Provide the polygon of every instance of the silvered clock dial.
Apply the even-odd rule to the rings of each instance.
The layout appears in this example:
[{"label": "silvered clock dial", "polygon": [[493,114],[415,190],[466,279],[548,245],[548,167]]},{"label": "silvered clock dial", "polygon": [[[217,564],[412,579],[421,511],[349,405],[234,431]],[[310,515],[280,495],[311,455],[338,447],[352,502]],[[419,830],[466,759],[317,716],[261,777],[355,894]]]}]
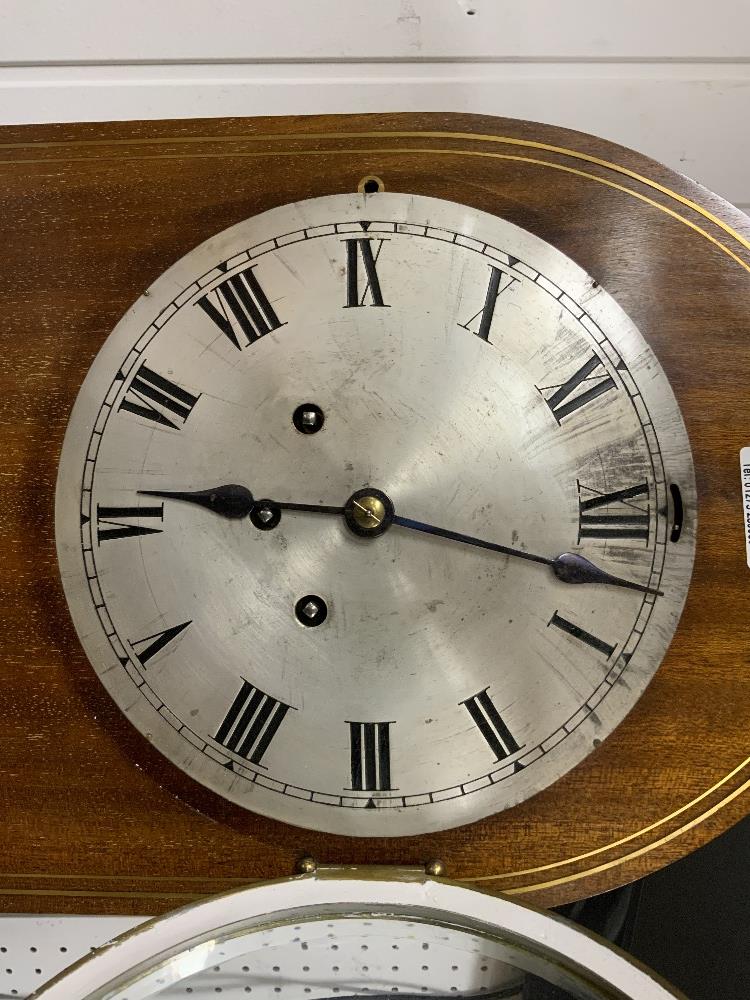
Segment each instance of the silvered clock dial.
[{"label": "silvered clock dial", "polygon": [[457,826],[513,805],[551,784],[597,747],[636,703],[665,654],[686,597],[694,553],[696,498],[689,442],[668,380],[644,338],[610,295],[559,250],[506,221],[458,204],[403,193],[328,196],[273,209],[213,237],[167,270],[126,314],[105,343],[84,382],[66,433],[57,486],[56,531],[63,582],[78,634],[103,684],[132,723],[169,759],[207,787],[248,808],[298,825],[352,835],[407,835]]}]

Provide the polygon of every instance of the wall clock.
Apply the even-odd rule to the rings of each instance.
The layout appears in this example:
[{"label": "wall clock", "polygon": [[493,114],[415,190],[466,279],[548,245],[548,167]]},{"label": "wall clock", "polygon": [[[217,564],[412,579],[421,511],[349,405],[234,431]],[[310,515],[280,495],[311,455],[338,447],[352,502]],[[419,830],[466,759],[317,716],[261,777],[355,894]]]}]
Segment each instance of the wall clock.
[{"label": "wall clock", "polygon": [[83,385],[62,449],[55,521],[62,578],[79,635],[102,681],[137,728],[178,766],[228,799],[272,817],[333,833],[383,837],[422,833],[466,823],[514,805],[550,784],[596,748],[637,700],[663,657],[686,596],[692,566],[696,505],[690,446],[667,378],[643,337],[606,291],[553,247],[501,219],[446,200],[388,192],[329,196],[278,207],[211,238],[158,279],[107,339]]},{"label": "wall clock", "polygon": [[749,413],[743,382],[749,253],[745,218],[721,200],[643,157],[599,140],[548,127],[472,116],[402,117],[171,123],[8,129],[4,139],[5,217],[21,220],[7,233],[4,390],[11,498],[2,528],[7,613],[3,766],[13,858],[2,880],[5,908],[160,910],[197,895],[286,872],[303,853],[336,862],[413,864],[443,856],[453,876],[551,904],[620,884],[689,850],[746,812],[748,698],[744,674],[745,552],[739,460]]}]

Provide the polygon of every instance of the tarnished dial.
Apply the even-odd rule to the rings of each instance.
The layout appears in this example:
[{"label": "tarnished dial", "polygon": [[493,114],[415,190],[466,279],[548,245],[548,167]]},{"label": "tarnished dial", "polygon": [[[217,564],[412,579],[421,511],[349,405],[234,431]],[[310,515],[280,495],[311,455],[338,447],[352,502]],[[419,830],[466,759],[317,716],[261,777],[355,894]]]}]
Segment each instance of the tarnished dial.
[{"label": "tarnished dial", "polygon": [[65,438],[57,488],[56,531],[63,583],[80,639],[101,680],[126,716],[171,761],[214,791],[252,810],[303,826],[351,835],[396,836],[454,827],[509,807],[548,786],[594,750],[632,708],[663,659],[686,597],[694,553],[697,503],[689,442],[668,380],[644,338],[609,294],[560,251],[508,222],[455,203],[402,193],[328,196],[270,210],[211,238],[170,268],[123,317],[100,351],[82,387]]}]

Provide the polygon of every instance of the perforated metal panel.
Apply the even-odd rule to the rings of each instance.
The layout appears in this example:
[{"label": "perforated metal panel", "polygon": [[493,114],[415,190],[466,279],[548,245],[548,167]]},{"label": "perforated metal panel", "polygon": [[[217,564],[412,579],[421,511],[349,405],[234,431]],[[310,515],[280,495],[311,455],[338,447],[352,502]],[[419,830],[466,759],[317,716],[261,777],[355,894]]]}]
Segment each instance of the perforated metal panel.
[{"label": "perforated metal panel", "polygon": [[[348,919],[270,929],[255,937],[248,953],[227,957],[217,952],[220,961],[175,984],[155,977],[119,995],[118,1000],[143,1000],[147,997],[202,999],[221,995],[222,1000],[278,1000],[308,997],[312,1000],[340,996],[372,996],[378,993],[471,996],[501,992],[509,1000],[521,1000],[522,974],[485,953],[486,945],[478,938],[448,934],[445,929],[394,920],[366,921]],[[0,917],[0,956],[2,960],[2,1000],[27,997],[67,966],[147,918],[96,917],[17,917]],[[192,955],[198,967],[202,957]]]},{"label": "perforated metal panel", "polygon": [[63,969],[116,936],[130,929],[147,918],[143,917],[68,917],[9,915],[0,917],[0,1000],[8,1000],[27,997]]},{"label": "perforated metal panel", "polygon": [[[38,1000],[143,1000],[216,996],[260,1000],[352,1000],[363,997],[379,1000],[397,994],[408,1000],[423,996],[523,1000],[599,1000],[616,995],[635,1000],[664,1000],[678,995],[595,936],[584,933],[560,918],[510,900],[425,876],[419,869],[365,870],[371,877],[355,877],[355,869],[324,867],[294,878],[258,885],[196,903],[122,935],[32,994]],[[28,937],[17,945],[17,954],[37,955]],[[57,943],[56,959],[77,957],[65,944]],[[39,932],[45,923],[27,917],[27,928]],[[9,996],[22,995],[16,985]]]},{"label": "perforated metal panel", "polygon": [[[348,918],[270,928],[242,941],[241,954],[231,955],[233,942],[229,941],[214,955],[223,960],[171,987],[165,977],[175,970],[166,970],[117,994],[117,1000],[144,1000],[148,997],[168,998],[190,996],[196,1000],[222,993],[227,997],[260,1000],[308,997],[315,1000],[337,996],[418,993],[428,996],[473,996],[503,990],[503,996],[520,998],[523,975],[488,952],[487,942],[465,933],[401,920],[369,920]],[[203,960],[198,950],[185,961],[198,964]]]}]

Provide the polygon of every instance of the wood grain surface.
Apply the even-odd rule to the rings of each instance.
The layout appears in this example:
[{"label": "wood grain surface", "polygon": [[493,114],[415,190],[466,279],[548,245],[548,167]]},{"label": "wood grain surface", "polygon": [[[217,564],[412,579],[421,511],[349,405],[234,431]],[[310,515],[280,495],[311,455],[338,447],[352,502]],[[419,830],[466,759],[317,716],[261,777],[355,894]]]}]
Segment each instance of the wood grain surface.
[{"label": "wood grain surface", "polygon": [[[0,839],[0,909],[7,912],[158,913],[202,895],[291,872],[301,854],[337,863],[417,864],[440,856],[451,877],[548,905],[603,891],[660,867],[714,837],[750,809],[750,571],[745,561],[738,450],[750,442],[750,220],[721,199],[639,154],[586,135],[529,123],[473,115],[397,115],[32,126],[0,129],[0,455]],[[450,198],[506,218],[561,248],[616,297],[652,345],[675,390],[692,441],[700,501],[696,567],[684,616],[666,659],[640,703],[602,747],[555,786],[510,811],[466,827],[425,838],[354,840],[299,830],[241,811],[177,772],[126,722],[104,691],[79,646],[63,597],[55,557],[53,507],[56,470],[66,422],[79,386],[96,353],[122,313],[164,269],[208,236],[264,209],[302,198],[355,190],[361,177],[373,173],[390,189]]]}]

